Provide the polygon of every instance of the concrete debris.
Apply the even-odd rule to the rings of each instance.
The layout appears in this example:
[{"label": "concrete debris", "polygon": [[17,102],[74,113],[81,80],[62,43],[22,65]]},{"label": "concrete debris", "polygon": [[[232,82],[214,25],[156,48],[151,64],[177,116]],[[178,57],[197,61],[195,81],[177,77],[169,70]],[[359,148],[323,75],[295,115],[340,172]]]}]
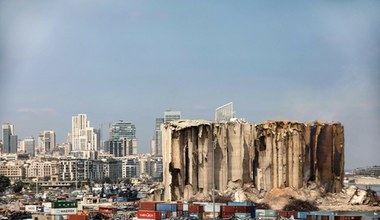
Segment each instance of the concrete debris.
[{"label": "concrete debris", "polygon": [[379,205],[377,196],[376,195],[373,191],[369,189],[367,190],[360,189],[355,186],[350,186],[346,192],[347,194],[350,198],[348,202],[348,204],[355,205]]},{"label": "concrete debris", "polygon": [[[293,121],[267,121],[261,124],[255,125],[239,120],[231,122],[217,122],[198,120],[181,120],[162,125],[163,167],[168,168],[163,171],[165,188],[164,201],[189,200],[195,196],[206,199],[210,197],[214,181],[217,192],[232,191],[237,194],[236,188],[240,188],[246,184],[252,185],[260,192],[267,192],[275,188],[285,188],[290,187],[296,189],[311,187],[321,187],[327,192],[340,192],[343,186],[344,156],[344,130],[342,124],[335,122],[331,123],[311,122],[306,124]],[[251,196],[241,193],[237,195],[226,193],[225,196],[240,200],[251,199]]]}]

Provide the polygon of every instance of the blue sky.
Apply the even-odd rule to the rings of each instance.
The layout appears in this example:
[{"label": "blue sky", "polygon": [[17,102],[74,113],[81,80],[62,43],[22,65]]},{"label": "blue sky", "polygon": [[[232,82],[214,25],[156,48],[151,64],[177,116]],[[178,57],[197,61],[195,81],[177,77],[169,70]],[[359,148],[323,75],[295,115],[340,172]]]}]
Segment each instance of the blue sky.
[{"label": "blue sky", "polygon": [[30,135],[36,137],[41,130],[55,129],[59,143],[65,142],[71,127],[71,116],[81,113],[87,113],[93,127],[98,127],[102,124],[122,119],[136,124],[139,143],[139,152],[148,152],[154,131],[154,119],[162,116],[166,109],[180,110],[186,119],[213,119],[215,108],[233,100],[237,115],[253,123],[259,123],[269,119],[339,121],[345,125],[346,151],[346,168],[379,164],[380,147],[377,137],[380,133],[380,39],[380,1],[326,1],[316,2],[296,1],[292,2],[220,1],[0,1],[0,123],[13,123],[20,139]]}]

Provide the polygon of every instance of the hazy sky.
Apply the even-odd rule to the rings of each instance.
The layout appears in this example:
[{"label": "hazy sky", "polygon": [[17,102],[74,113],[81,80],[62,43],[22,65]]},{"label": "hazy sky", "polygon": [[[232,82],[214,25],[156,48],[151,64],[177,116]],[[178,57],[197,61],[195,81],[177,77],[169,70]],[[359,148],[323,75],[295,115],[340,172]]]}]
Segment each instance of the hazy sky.
[{"label": "hazy sky", "polygon": [[154,131],[155,117],[161,117],[166,109],[180,110],[185,119],[213,119],[215,108],[233,100],[237,116],[253,123],[259,123],[269,119],[340,121],[345,125],[346,168],[380,164],[380,147],[378,138],[380,131],[380,1],[294,1],[290,2],[276,1],[80,1],[0,1],[0,123],[8,122],[15,125],[15,131],[21,140],[27,136],[36,136],[43,130],[55,129],[59,143],[65,142],[71,129],[71,116],[86,112],[94,128],[122,119],[136,124],[139,143],[139,152],[148,152]]}]

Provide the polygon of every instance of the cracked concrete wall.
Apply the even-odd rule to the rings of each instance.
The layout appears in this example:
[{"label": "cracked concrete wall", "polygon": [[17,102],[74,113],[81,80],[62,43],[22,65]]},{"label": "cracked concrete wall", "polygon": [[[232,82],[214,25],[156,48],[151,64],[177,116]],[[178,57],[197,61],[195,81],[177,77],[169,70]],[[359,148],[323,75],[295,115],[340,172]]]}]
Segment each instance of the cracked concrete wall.
[{"label": "cracked concrete wall", "polygon": [[[229,181],[253,184],[259,189],[268,190],[275,188],[292,187],[299,188],[306,186],[309,179],[325,187],[328,192],[335,192],[340,190],[343,184],[344,166],[344,133],[343,126],[339,123],[328,123],[312,122],[307,124],[291,121],[268,121],[256,126],[243,121],[219,123],[208,121],[188,120],[168,123],[161,125],[162,134],[165,192],[164,197],[166,201],[173,201],[183,199],[187,200],[196,194],[208,195],[212,188],[213,176],[215,183],[215,188],[222,191],[226,189]],[[213,175],[213,163],[215,167],[215,175]]]}]

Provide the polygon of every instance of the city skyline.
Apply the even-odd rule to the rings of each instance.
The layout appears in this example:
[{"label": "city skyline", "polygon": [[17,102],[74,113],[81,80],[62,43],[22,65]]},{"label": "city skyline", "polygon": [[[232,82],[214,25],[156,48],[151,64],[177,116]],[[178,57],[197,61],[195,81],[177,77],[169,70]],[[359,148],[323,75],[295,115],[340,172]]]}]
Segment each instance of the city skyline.
[{"label": "city skyline", "polygon": [[90,4],[74,1],[43,1],[37,0],[32,2],[0,1],[1,58],[0,63],[0,124],[12,123],[20,140],[32,135],[36,139],[40,131],[55,130],[58,143],[67,142],[67,133],[71,131],[71,117],[80,113],[86,113],[91,120],[91,127],[100,128],[106,124],[120,120],[128,121],[136,125],[136,133],[139,144],[139,152],[150,152],[151,141],[155,133],[155,120],[167,109],[181,111],[183,119],[198,119],[213,120],[216,107],[233,101],[237,117],[253,123],[260,123],[266,120],[327,121],[340,121],[345,127],[345,147],[346,169],[377,164],[380,151],[376,137],[380,132],[380,78],[378,61],[380,57],[380,2],[313,2],[279,3],[242,1],[238,3],[225,1],[200,3],[168,1],[162,2],[121,1],[115,2],[94,1]]}]

